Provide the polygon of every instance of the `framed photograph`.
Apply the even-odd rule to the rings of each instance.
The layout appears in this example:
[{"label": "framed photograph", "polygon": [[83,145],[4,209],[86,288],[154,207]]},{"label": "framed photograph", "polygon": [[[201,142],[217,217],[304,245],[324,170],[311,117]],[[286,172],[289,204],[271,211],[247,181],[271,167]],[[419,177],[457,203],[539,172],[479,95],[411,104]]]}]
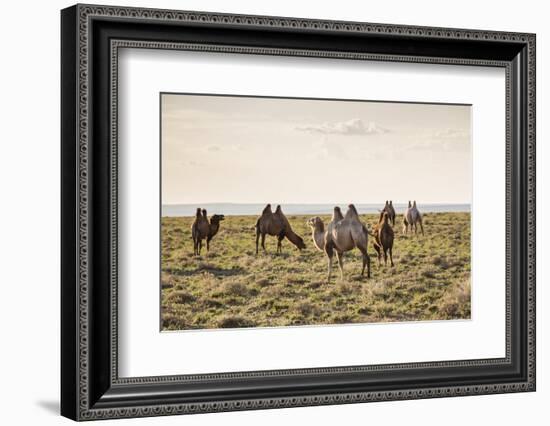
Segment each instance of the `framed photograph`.
[{"label": "framed photograph", "polygon": [[535,34],[517,33],[84,5],[77,5],[61,11],[62,85],[62,342],[61,413],[74,420],[84,420],[535,391]]}]

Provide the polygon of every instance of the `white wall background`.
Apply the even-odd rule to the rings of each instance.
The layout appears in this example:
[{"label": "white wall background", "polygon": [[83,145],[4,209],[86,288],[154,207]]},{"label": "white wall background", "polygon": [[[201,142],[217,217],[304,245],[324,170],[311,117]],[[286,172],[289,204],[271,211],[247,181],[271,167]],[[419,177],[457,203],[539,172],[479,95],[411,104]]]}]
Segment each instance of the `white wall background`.
[{"label": "white wall background", "polygon": [[[3,424],[69,424],[68,420],[58,416],[59,392],[59,142],[59,10],[72,4],[66,1],[53,0],[48,2],[28,1],[3,3],[2,7],[0,81],[0,179],[2,203],[0,210],[0,319],[1,328],[0,375],[1,418]],[[118,424],[137,424],[242,425],[273,424],[352,424],[465,425],[487,421],[501,425],[513,425],[525,422],[544,424],[550,399],[550,358],[548,348],[550,340],[550,316],[545,308],[550,304],[550,294],[546,287],[550,270],[548,265],[550,228],[543,220],[550,212],[549,192],[544,187],[550,184],[549,170],[543,167],[550,161],[550,148],[545,144],[550,127],[543,118],[550,115],[550,95],[547,82],[550,74],[550,34],[544,2],[535,0],[513,1],[506,0],[445,2],[428,0],[379,2],[342,0],[334,2],[282,0],[261,2],[249,0],[209,0],[113,1],[104,0],[103,4],[122,4],[136,6],[390,23],[532,32],[537,33],[538,162],[538,310],[538,389],[536,393],[320,407],[148,419],[120,420]]]}]

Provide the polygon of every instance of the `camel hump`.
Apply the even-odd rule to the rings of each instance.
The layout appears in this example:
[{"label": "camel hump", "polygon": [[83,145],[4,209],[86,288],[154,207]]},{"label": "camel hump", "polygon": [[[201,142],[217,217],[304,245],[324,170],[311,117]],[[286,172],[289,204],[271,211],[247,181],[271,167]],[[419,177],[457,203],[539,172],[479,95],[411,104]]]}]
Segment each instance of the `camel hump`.
[{"label": "camel hump", "polygon": [[201,208],[197,208],[196,211],[196,216],[197,218],[201,217]]},{"label": "camel hump", "polygon": [[333,211],[333,215],[332,220],[334,221],[338,221],[343,219],[343,215],[339,206],[335,206]]},{"label": "camel hump", "polygon": [[348,210],[346,213],[345,218],[354,218],[358,217],[358,213],[357,210],[353,204],[349,204],[348,206]]},{"label": "camel hump", "polygon": [[272,213],[271,208],[271,204],[267,204],[263,210],[261,215],[270,214]]},{"label": "camel hump", "polygon": [[282,213],[282,209],[280,205],[277,205],[276,209],[276,213]]}]

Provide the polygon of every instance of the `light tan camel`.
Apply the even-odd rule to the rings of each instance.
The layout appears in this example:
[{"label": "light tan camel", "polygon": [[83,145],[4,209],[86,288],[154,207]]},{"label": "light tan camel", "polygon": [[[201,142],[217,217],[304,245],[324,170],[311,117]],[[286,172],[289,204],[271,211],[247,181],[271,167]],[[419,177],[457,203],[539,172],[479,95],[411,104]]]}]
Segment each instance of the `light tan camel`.
[{"label": "light tan camel", "polygon": [[388,203],[388,200],[386,200],[385,205],[382,211],[383,212],[387,212],[390,220],[393,226],[395,226],[395,221],[396,213],[391,200]]},{"label": "light tan camel", "polygon": [[312,238],[315,246],[319,251],[324,252],[324,248],[326,239],[326,232],[325,228],[324,223],[321,218],[317,216],[309,219],[306,223],[312,230]]},{"label": "light tan camel", "polygon": [[267,204],[256,223],[256,254],[258,254],[258,244],[261,235],[261,245],[265,253],[266,252],[265,243],[265,236],[267,235],[276,236],[278,240],[277,247],[277,253],[282,253],[282,241],[285,237],[300,250],[304,249],[305,245],[303,239],[293,231],[291,226],[288,220],[282,211],[280,205],[277,206],[275,213],[272,212],[270,204]]},{"label": "light tan camel", "polygon": [[386,211],[382,211],[380,217],[378,224],[374,227],[373,232],[374,236],[373,245],[378,255],[378,263],[380,266],[382,251],[384,256],[385,265],[387,265],[387,256],[389,251],[390,262],[392,267],[394,266],[392,254],[394,236],[394,232],[389,222],[389,215]]},{"label": "light tan camel", "polygon": [[418,209],[415,201],[414,200],[412,206],[410,199],[408,202],[408,207],[404,214],[403,223],[403,234],[407,234],[410,226],[411,234],[414,226],[414,231],[417,235],[417,224],[419,224],[421,229],[422,235],[424,235],[422,216]]},{"label": "light tan camel", "polygon": [[196,213],[195,219],[191,227],[191,232],[193,241],[194,249],[194,255],[199,255],[202,248],[202,240],[207,238],[209,231],[210,226],[208,220],[206,210],[202,209],[202,213],[200,208],[197,208]]},{"label": "light tan camel", "polygon": [[370,258],[367,251],[368,245],[368,230],[361,222],[357,211],[354,205],[350,204],[344,217],[339,207],[335,207],[332,219],[327,228],[325,239],[324,250],[328,258],[328,275],[327,280],[330,281],[332,269],[332,260],[335,252],[337,257],[342,279],[344,278],[343,269],[343,253],[358,248],[362,254],[362,270],[361,275],[364,275],[365,266],[367,269],[367,277],[370,278]]}]

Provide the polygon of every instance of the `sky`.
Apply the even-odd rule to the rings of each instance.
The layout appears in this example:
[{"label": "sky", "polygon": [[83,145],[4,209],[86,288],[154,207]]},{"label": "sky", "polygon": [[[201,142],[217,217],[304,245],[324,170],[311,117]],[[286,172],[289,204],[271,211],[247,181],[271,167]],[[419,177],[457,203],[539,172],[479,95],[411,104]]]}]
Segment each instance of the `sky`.
[{"label": "sky", "polygon": [[413,198],[420,203],[470,203],[472,187],[471,134],[471,106],[461,105],[245,97],[177,94],[161,94],[162,204],[233,203],[311,204],[332,203],[382,203],[388,198],[399,204]]}]

